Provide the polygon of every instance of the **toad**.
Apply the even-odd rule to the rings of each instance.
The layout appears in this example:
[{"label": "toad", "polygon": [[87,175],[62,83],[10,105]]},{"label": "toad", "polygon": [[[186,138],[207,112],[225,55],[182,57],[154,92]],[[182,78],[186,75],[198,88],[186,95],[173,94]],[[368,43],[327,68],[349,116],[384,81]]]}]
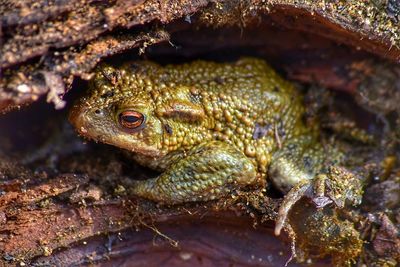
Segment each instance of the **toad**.
[{"label": "toad", "polygon": [[219,199],[230,194],[236,189],[252,187],[264,187],[269,183],[286,195],[279,210],[275,233],[279,234],[284,225],[289,209],[304,195],[310,196],[319,207],[332,202],[341,207],[346,199],[359,202],[361,192],[354,176],[343,168],[335,167],[340,159],[340,153],[320,143],[318,125],[307,125],[304,120],[305,110],[302,96],[292,84],[282,78],[262,59],[242,58],[232,63],[219,63],[199,60],[190,63],[164,66],[148,61],[127,62],[119,66],[103,64],[97,68],[86,94],[73,107],[68,118],[82,136],[130,151],[135,161],[160,172],[159,177],[137,182],[132,190],[136,195],[153,201],[170,205]]}]

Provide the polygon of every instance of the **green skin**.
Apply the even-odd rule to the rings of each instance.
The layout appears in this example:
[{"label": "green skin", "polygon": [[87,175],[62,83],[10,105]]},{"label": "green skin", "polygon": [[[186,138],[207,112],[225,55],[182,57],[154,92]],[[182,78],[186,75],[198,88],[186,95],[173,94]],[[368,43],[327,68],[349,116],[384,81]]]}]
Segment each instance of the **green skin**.
[{"label": "green skin", "polygon": [[[140,164],[162,172],[157,178],[136,182],[133,193],[141,197],[167,204],[178,204],[187,202],[212,200],[227,196],[232,190],[250,186],[264,186],[270,180],[278,189],[287,194],[279,212],[276,233],[280,232],[290,208],[300,197],[310,191],[311,184],[316,185],[316,194],[320,201],[329,203],[324,195],[326,175],[317,175],[326,164],[326,154],[331,162],[337,159],[337,154],[325,151],[317,140],[318,126],[308,127],[303,122],[304,109],[301,96],[291,84],[283,79],[261,59],[243,58],[233,63],[220,63],[197,61],[186,64],[161,66],[148,61],[131,62],[118,67],[103,65],[97,68],[87,93],[71,110],[70,120],[80,134],[86,137],[131,151],[135,160]],[[134,111],[144,116],[143,123],[133,129],[128,129],[121,123],[120,114],[127,111]]]}]

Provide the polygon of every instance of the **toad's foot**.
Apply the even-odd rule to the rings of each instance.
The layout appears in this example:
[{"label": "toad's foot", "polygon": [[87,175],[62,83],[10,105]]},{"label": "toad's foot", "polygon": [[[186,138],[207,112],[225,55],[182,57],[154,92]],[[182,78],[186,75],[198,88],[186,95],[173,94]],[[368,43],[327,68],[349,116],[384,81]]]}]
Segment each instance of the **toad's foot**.
[{"label": "toad's foot", "polygon": [[321,208],[333,202],[337,208],[343,208],[347,200],[353,206],[361,204],[362,188],[360,180],[358,177],[343,167],[332,166],[328,168],[327,173],[317,175],[315,179],[301,181],[288,192],[283,201],[279,209],[275,229],[275,235],[279,235],[285,223],[290,210],[303,196],[309,197],[313,202],[317,208]]},{"label": "toad's foot", "polygon": [[254,184],[258,181],[255,167],[251,161],[235,148],[226,143],[216,141],[199,145],[186,152],[186,156],[172,164],[166,171],[156,178],[142,181],[137,181],[132,190],[135,195],[166,204],[175,204],[216,199],[226,195],[233,189],[243,187],[247,185]]}]

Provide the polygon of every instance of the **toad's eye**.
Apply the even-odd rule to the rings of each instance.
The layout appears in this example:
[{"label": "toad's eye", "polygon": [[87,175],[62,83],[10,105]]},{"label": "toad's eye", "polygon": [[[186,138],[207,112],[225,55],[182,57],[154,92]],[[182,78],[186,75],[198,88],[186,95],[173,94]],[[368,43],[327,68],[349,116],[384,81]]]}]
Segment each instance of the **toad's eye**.
[{"label": "toad's eye", "polygon": [[122,127],[128,129],[135,129],[142,125],[144,121],[144,115],[138,112],[129,110],[128,111],[124,111],[119,114],[119,122]]}]

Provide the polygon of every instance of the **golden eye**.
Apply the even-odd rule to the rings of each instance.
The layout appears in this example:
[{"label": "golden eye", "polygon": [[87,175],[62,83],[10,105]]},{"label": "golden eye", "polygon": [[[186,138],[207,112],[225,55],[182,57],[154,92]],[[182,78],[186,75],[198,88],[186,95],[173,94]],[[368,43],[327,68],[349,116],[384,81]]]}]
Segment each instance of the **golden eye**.
[{"label": "golden eye", "polygon": [[144,121],[144,115],[138,112],[127,110],[129,111],[124,111],[119,114],[119,122],[121,126],[127,129],[135,129],[142,125]]}]

